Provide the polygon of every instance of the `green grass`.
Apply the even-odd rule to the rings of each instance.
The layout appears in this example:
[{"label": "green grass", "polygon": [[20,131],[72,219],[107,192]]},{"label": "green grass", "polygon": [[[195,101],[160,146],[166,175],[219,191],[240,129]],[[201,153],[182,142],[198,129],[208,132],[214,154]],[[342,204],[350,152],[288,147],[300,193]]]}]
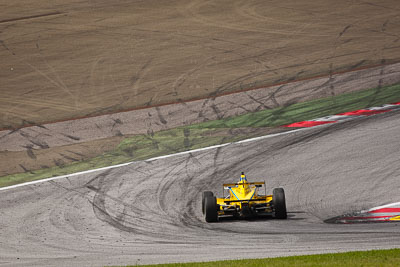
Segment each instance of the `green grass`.
[{"label": "green grass", "polygon": [[190,128],[224,128],[247,127],[274,127],[288,124],[336,114],[389,103],[400,101],[400,85],[395,85],[378,89],[378,88],[349,93],[315,100],[291,105],[284,107],[245,114],[240,116],[219,120],[211,121],[190,126]]},{"label": "green grass", "polygon": [[376,89],[370,89],[291,105],[284,107],[256,112],[230,118],[205,122],[158,132],[150,135],[136,135],[125,139],[112,151],[94,158],[59,167],[46,168],[29,172],[9,175],[0,177],[0,187],[56,176],[128,162],[147,159],[158,156],[204,147],[246,139],[250,137],[245,134],[218,136],[217,132],[226,129],[249,127],[253,128],[274,127],[291,123],[364,108],[400,101],[400,84]]},{"label": "green grass", "polygon": [[322,267],[337,266],[361,266],[365,267],[372,266],[400,266],[400,249],[391,249],[389,250],[376,250],[357,252],[338,253],[300,256],[283,257],[275,258],[257,259],[235,260],[220,261],[196,263],[181,263],[171,264],[149,265],[144,265],[142,266],[167,267],[239,267],[246,266],[250,267],[271,266],[293,266],[300,267],[305,266],[310,267],[314,266],[317,267],[324,266]]}]

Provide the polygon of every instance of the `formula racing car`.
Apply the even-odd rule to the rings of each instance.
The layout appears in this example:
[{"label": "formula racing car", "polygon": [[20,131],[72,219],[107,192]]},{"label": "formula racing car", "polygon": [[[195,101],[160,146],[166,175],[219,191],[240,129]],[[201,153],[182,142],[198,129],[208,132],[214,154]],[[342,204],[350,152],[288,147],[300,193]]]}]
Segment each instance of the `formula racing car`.
[{"label": "formula racing car", "polygon": [[[223,188],[224,196],[221,198],[216,198],[212,192],[208,191],[203,192],[202,197],[202,211],[205,217],[206,222],[217,222],[219,218],[231,216],[229,217],[245,218],[255,216],[261,216],[266,215],[273,216],[278,219],[286,219],[287,215],[285,199],[285,194],[283,188],[275,188],[272,195],[266,195],[265,182],[248,182],[246,177],[243,172],[242,173],[239,182],[232,184],[223,184]],[[259,189],[263,187],[264,185],[264,194],[259,194]],[[224,193],[228,190],[228,194]]]}]

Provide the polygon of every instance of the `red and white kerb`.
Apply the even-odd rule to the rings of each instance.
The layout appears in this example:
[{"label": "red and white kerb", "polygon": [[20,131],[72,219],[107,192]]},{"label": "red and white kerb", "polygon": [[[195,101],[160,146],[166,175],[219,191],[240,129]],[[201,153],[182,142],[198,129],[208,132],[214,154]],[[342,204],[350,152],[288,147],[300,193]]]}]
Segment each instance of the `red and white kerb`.
[{"label": "red and white kerb", "polygon": [[375,107],[342,113],[328,116],[307,121],[297,122],[282,126],[284,127],[294,127],[299,128],[312,127],[325,124],[338,123],[336,122],[350,120],[356,118],[360,116],[368,116],[388,112],[400,108],[400,102],[391,104],[387,104],[380,107]]},{"label": "red and white kerb", "polygon": [[345,216],[340,218],[336,220],[336,223],[354,223],[377,222],[383,222],[400,221],[400,202],[396,203],[393,203],[382,206],[377,207],[349,216]]}]

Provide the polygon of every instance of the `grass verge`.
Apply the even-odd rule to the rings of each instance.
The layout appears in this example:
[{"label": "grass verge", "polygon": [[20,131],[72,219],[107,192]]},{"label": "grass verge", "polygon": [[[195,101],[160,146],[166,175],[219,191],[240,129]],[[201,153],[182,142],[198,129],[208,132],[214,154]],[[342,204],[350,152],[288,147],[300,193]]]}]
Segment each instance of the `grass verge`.
[{"label": "grass verge", "polygon": [[237,267],[246,266],[253,267],[266,266],[295,266],[300,267],[305,266],[309,267],[316,266],[362,266],[366,267],[371,266],[399,266],[400,260],[400,249],[392,249],[388,250],[377,250],[354,252],[324,254],[300,256],[283,257],[262,259],[231,260],[223,261],[206,262],[198,263],[181,263],[171,264],[149,265],[143,265],[148,267],[152,266],[157,267],[224,267]]},{"label": "grass verge", "polygon": [[125,138],[114,150],[93,158],[70,164],[0,177],[0,187],[56,176],[92,169],[160,156],[214,145],[242,140],[251,137],[263,135],[273,132],[288,130],[276,127],[287,124],[369,107],[400,101],[400,84],[386,87],[366,90],[300,103],[274,109],[265,110],[225,119],[205,122],[188,126],[176,128],[145,135],[137,135]]},{"label": "grass verge", "polygon": [[247,127],[274,127],[317,118],[360,109],[370,107],[396,102],[400,100],[400,84],[386,87],[371,89],[334,96],[301,103],[294,104],[284,107],[259,111],[260,112],[248,113],[240,116],[218,120],[193,125],[188,128],[224,128]]}]

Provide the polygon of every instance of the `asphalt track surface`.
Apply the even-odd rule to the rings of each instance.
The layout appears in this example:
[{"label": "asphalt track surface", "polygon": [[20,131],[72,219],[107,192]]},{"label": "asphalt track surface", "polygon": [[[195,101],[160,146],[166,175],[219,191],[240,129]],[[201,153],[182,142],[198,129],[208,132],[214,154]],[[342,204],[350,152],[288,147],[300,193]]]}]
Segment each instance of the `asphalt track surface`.
[{"label": "asphalt track surface", "polygon": [[[145,162],[138,162],[119,168],[7,190],[0,193],[0,266],[22,265],[37,266],[92,266],[175,262],[264,257],[400,247],[400,229],[398,223],[344,225],[323,223],[323,220],[349,212],[399,201],[400,153],[399,133],[400,129],[400,111],[387,113],[336,124],[323,126],[246,143],[228,145],[221,148]],[[201,214],[200,200],[202,191],[211,190],[220,194],[223,183],[236,181],[241,171],[246,172],[249,180],[266,180],[269,192],[275,187],[284,187],[287,194],[288,220],[267,219],[259,220],[228,220],[212,224],[205,223]]]}]

